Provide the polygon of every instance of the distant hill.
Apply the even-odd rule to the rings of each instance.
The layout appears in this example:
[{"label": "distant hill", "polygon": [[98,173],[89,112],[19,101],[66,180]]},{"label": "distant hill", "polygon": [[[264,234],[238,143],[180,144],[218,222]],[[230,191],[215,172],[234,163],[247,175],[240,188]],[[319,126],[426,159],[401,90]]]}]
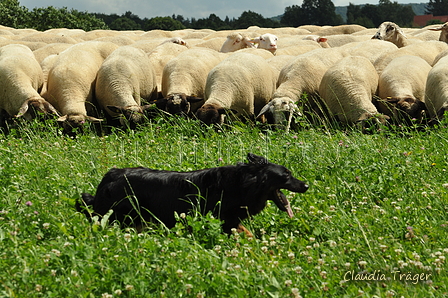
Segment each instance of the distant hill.
[{"label": "distant hill", "polygon": [[[407,4],[401,4],[404,5],[411,5],[413,10],[416,15],[424,15],[425,13],[425,7],[427,3],[411,3]],[[335,9],[336,14],[342,15],[341,16],[344,22],[346,22],[347,18],[346,13],[347,15],[347,6],[336,6]],[[280,21],[282,15],[279,15],[277,16],[270,18],[274,20]]]},{"label": "distant hill", "polygon": [[[425,7],[427,3],[411,3],[407,4],[401,4],[404,5],[411,5],[413,10],[416,15],[424,15],[425,13]],[[345,23],[347,19],[346,13],[347,15],[347,6],[336,6],[335,9],[336,14],[340,14],[344,21]]]}]

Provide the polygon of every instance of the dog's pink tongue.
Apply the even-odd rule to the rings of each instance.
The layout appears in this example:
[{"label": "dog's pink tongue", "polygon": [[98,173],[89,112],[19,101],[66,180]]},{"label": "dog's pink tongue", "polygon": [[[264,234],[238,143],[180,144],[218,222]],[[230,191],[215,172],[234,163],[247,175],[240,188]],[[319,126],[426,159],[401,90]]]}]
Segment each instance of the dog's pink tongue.
[{"label": "dog's pink tongue", "polygon": [[289,217],[292,218],[294,215],[292,209],[290,205],[290,203],[291,202],[287,201],[287,205],[285,205],[286,211]]}]

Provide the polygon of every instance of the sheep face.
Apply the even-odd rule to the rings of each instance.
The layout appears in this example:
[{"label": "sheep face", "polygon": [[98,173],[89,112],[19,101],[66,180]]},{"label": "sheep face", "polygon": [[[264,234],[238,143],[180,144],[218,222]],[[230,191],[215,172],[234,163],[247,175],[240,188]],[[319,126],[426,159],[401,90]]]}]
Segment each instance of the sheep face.
[{"label": "sheep face", "polygon": [[98,119],[94,117],[82,115],[83,114],[72,114],[68,115],[65,115],[58,118],[57,121],[61,123],[66,133],[72,133],[74,129],[78,129],[82,130],[84,123],[87,121],[95,123],[98,123],[102,121],[102,119]]},{"label": "sheep face", "polygon": [[448,43],[448,21],[441,26],[433,28],[429,28],[429,30],[434,31],[440,31],[439,41],[442,41]]},{"label": "sheep face", "polygon": [[402,98],[398,97],[389,97],[385,99],[377,101],[377,107],[379,112],[388,116],[397,121],[403,120],[407,123],[410,123],[412,119],[422,119],[422,113],[426,108],[425,103],[413,97],[406,97]]},{"label": "sheep face", "polygon": [[59,115],[56,109],[48,102],[45,99],[41,98],[32,98],[25,101],[19,110],[18,114],[14,116],[17,117],[22,117],[22,115],[25,119],[29,120],[36,117],[38,113],[41,113],[45,115],[55,115],[59,116]]},{"label": "sheep face", "polygon": [[199,108],[196,113],[196,117],[201,121],[207,125],[218,124],[223,124],[226,111],[225,109],[215,104],[206,104]]},{"label": "sheep face", "polygon": [[273,124],[279,124],[283,123],[287,121],[290,115],[295,113],[300,116],[302,116],[296,104],[290,98],[285,97],[281,98],[276,98],[271,101],[263,107],[257,117],[258,119],[261,115],[265,115],[268,123]]},{"label": "sheep face", "polygon": [[154,105],[150,105],[138,106],[139,105],[124,106],[126,107],[108,105],[107,108],[114,113],[119,115],[119,121],[122,126],[128,126],[132,129],[136,129],[137,124],[143,123],[147,119],[144,114],[146,110],[152,107]]},{"label": "sheep face", "polygon": [[185,117],[191,114],[191,103],[195,103],[203,101],[203,98],[192,96],[188,96],[184,93],[175,93],[170,95],[162,99],[158,99],[154,101],[159,109],[163,110],[173,115]]},{"label": "sheep face", "polygon": [[398,40],[398,36],[401,35],[405,38],[405,34],[399,26],[392,22],[384,22],[379,26],[378,30],[372,38],[373,39],[378,39],[393,42]]},{"label": "sheep face", "polygon": [[272,34],[268,33],[266,33],[255,39],[252,41],[259,44],[258,48],[261,48],[269,51],[273,53],[275,53],[277,49],[277,43],[278,37]]}]

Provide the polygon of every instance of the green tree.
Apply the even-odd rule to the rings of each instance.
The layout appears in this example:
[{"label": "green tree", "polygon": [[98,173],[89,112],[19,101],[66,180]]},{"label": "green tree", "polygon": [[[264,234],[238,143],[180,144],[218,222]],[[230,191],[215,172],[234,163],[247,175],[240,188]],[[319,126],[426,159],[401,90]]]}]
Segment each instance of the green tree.
[{"label": "green tree", "polygon": [[156,29],[171,31],[185,29],[185,26],[180,22],[170,17],[155,17],[148,20],[147,21],[144,26],[143,30],[148,31]]},{"label": "green tree", "polygon": [[249,10],[250,11],[244,11],[239,18],[235,20],[234,25],[233,24],[234,29],[243,29],[247,28],[251,26],[268,27],[277,27],[279,26],[279,22],[264,18],[261,14],[256,13]]},{"label": "green tree", "polygon": [[297,27],[304,24],[302,20],[302,8],[297,5],[293,5],[289,7],[286,7],[284,13],[281,18],[281,24],[286,26]]},{"label": "green tree", "polygon": [[29,12],[27,8],[23,6],[20,6],[19,0],[0,0],[0,24],[4,26],[15,28],[30,28],[29,23],[31,19]]},{"label": "green tree", "polygon": [[97,18],[93,15],[86,12],[80,12],[73,9],[69,11],[66,7],[58,9],[52,6],[45,8],[34,8],[30,14],[31,20],[28,26],[37,30],[42,31],[53,28],[58,28],[81,29],[88,31],[98,29],[109,29],[103,20]]},{"label": "green tree", "polygon": [[297,26],[306,24],[323,25],[338,25],[343,24],[342,17],[336,14],[335,10],[335,6],[331,0],[304,0],[301,7],[294,5],[285,9],[285,13],[281,20],[282,24],[289,26]]},{"label": "green tree", "polygon": [[116,19],[109,25],[110,29],[119,31],[130,30],[140,30],[142,29],[140,25],[133,20],[127,17],[120,17]]},{"label": "green tree", "polygon": [[428,14],[433,14],[434,16],[447,15],[448,15],[448,0],[429,0],[428,4],[427,2],[425,9],[426,7],[425,13]]}]

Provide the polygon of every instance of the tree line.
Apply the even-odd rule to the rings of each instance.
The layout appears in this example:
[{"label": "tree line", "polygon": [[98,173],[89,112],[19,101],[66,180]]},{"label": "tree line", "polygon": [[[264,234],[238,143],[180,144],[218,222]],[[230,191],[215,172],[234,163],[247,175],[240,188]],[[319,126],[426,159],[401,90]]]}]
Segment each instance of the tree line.
[{"label": "tree line", "polygon": [[[240,17],[231,19],[227,17],[223,20],[214,13],[205,18],[185,18],[181,15],[163,16],[143,19],[129,11],[122,14],[109,14],[82,12],[73,9],[49,7],[43,8],[35,8],[30,10],[20,4],[19,0],[0,0],[0,25],[16,28],[33,28],[40,31],[56,28],[82,29],[86,31],[98,29],[125,30],[141,30],[148,31],[156,29],[166,30],[195,29],[229,30],[242,29],[253,26],[276,28],[281,27],[295,27],[303,25],[340,25],[344,23],[342,17],[335,12],[335,6],[331,0],[303,0],[302,5],[294,5],[286,7],[283,15],[276,18],[266,18],[253,11],[244,11]],[[347,8],[347,24],[358,24],[370,28],[378,27],[383,21],[392,21],[402,27],[412,27],[413,18],[415,14],[410,5],[399,4],[388,0],[379,0],[379,5],[370,4],[360,5],[349,4]],[[430,0],[426,5],[426,13],[436,15],[448,15],[448,0]]]}]

